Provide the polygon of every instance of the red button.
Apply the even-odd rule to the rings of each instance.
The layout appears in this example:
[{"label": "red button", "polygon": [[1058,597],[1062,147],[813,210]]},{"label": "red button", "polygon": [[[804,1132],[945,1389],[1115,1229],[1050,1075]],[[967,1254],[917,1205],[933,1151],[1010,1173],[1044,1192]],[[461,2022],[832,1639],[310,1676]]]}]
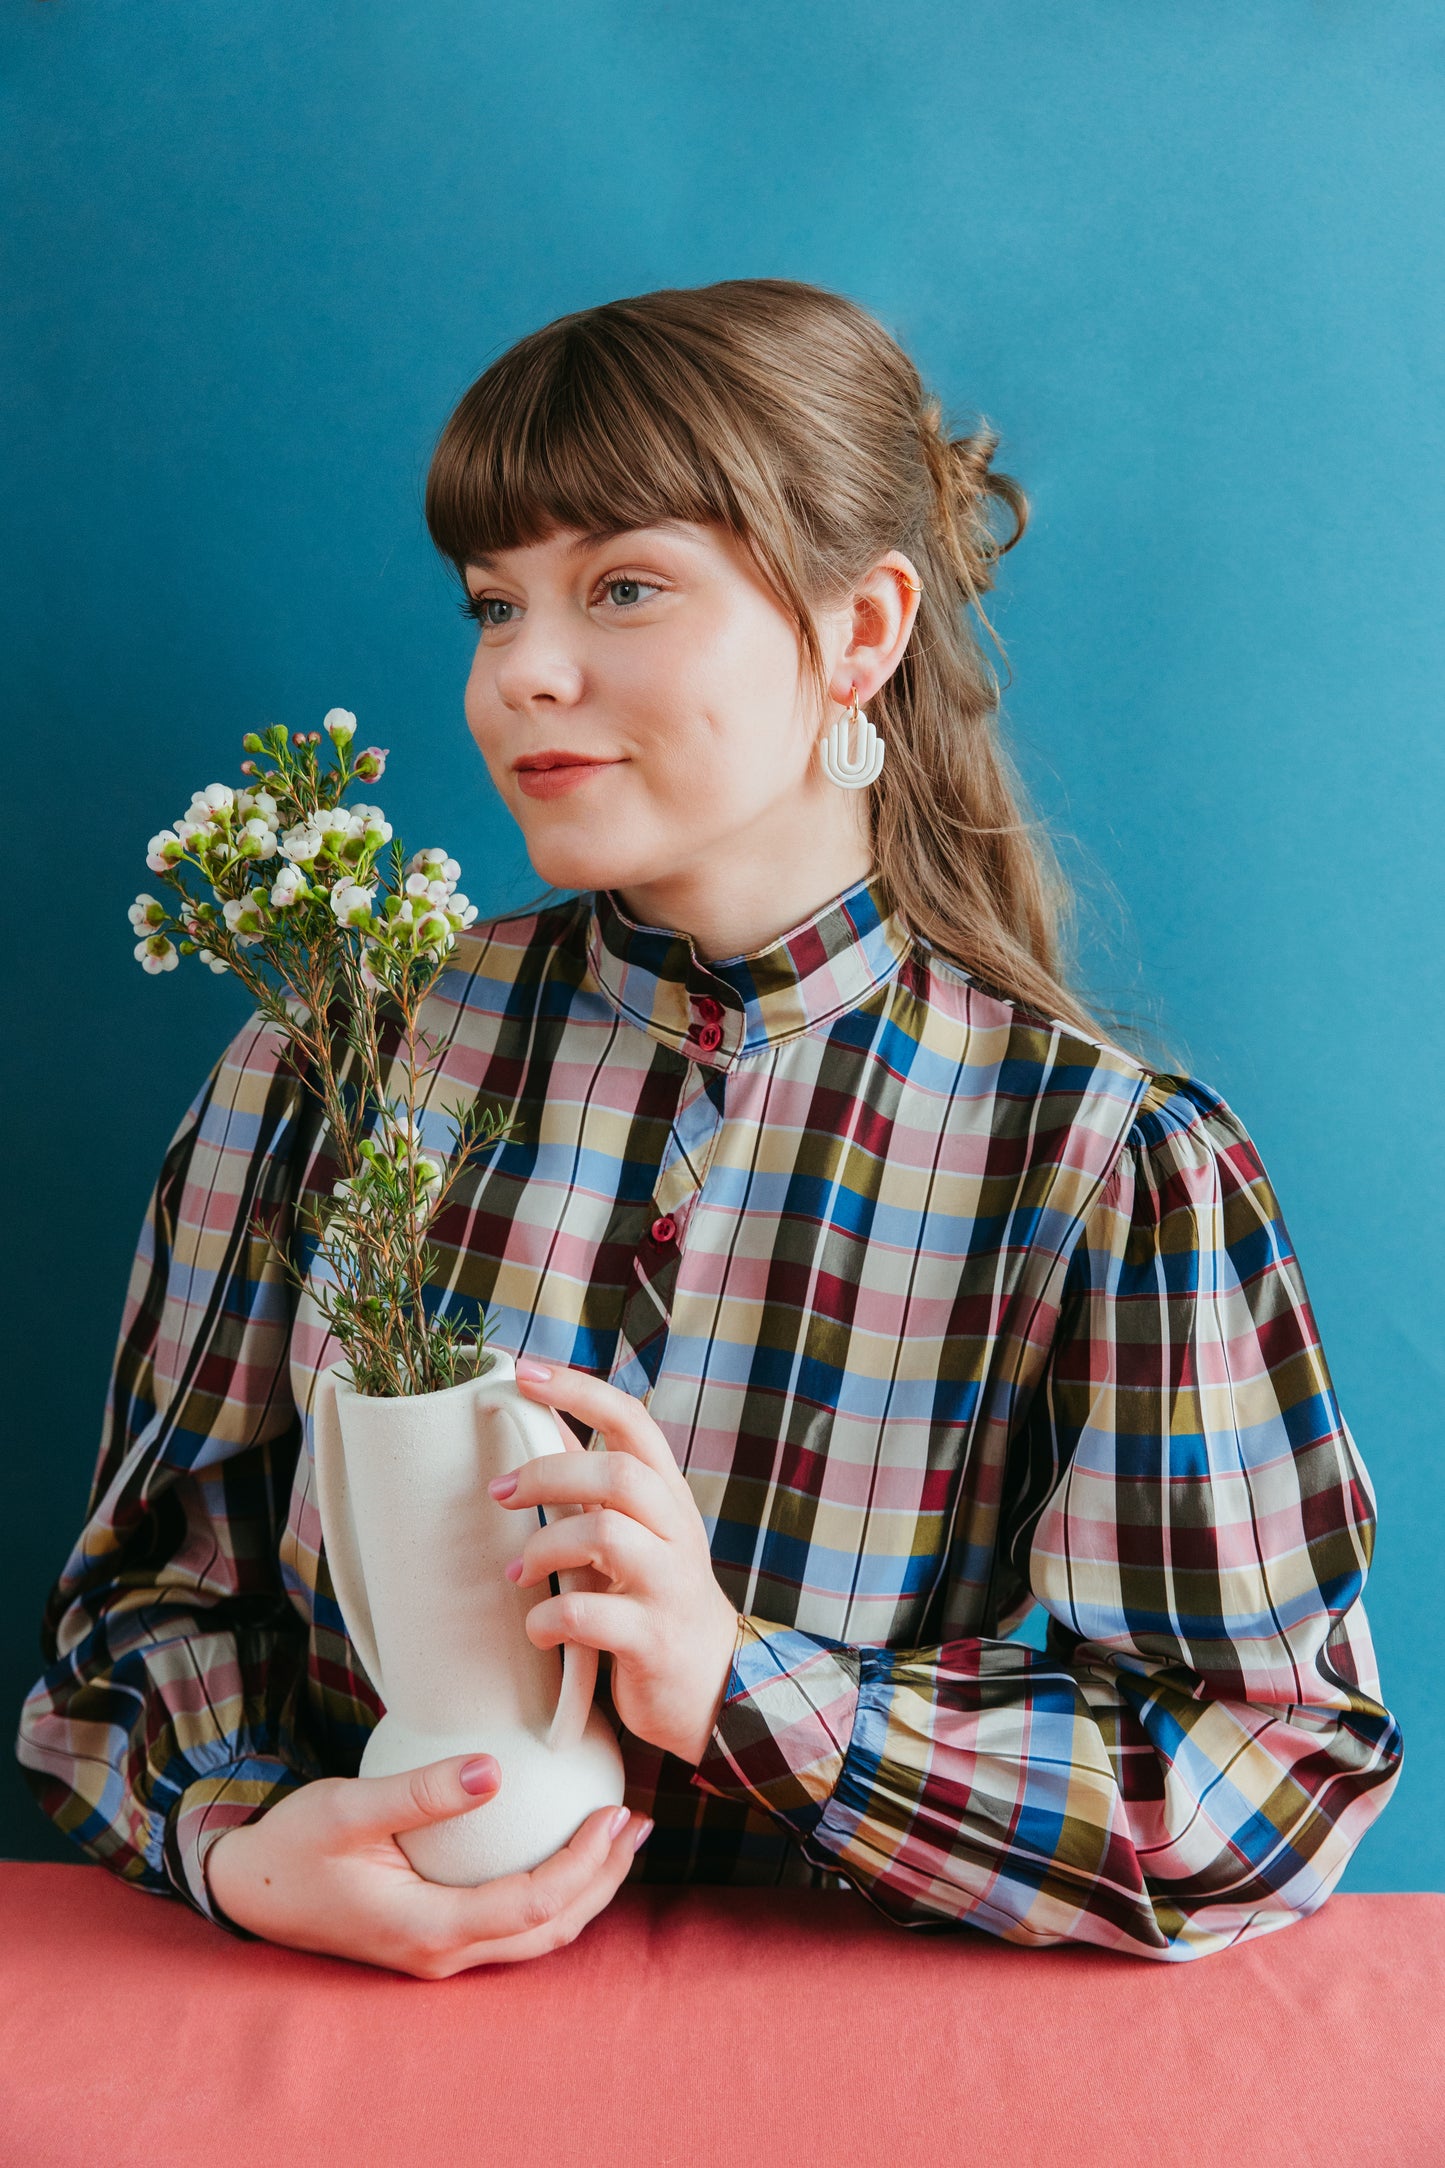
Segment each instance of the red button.
[{"label": "red button", "polygon": [[723,1035],[720,1025],[714,1022],[708,1022],[699,1027],[697,1033],[697,1042],[702,1049],[710,1051],[716,1048],[721,1042]]},{"label": "red button", "polygon": [[702,1017],[711,1022],[720,1021],[724,1013],[722,1004],[715,998],[710,996],[694,997],[694,1004]]},{"label": "red button", "polygon": [[672,1215],[664,1215],[653,1222],[650,1235],[659,1243],[665,1243],[673,1239],[676,1233],[676,1223]]}]

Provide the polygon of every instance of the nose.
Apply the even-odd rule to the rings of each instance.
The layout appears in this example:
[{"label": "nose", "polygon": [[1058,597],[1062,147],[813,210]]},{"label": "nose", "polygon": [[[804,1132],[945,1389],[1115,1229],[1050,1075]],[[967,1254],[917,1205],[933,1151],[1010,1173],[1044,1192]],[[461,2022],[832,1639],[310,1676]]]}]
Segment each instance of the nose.
[{"label": "nose", "polygon": [[584,678],[577,657],[571,651],[561,624],[536,607],[530,609],[497,657],[494,680],[498,696],[507,707],[519,713],[541,706],[571,706],[581,698]]}]

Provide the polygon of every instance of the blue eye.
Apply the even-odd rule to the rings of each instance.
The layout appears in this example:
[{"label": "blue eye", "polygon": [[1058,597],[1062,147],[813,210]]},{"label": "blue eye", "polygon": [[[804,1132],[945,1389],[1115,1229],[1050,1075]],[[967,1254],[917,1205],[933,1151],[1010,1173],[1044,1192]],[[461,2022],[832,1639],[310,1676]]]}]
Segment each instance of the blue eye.
[{"label": "blue eye", "polygon": [[473,596],[469,594],[458,604],[462,614],[484,628],[496,626],[509,621],[485,614],[492,609],[510,609],[515,607],[500,597],[484,595]]},{"label": "blue eye", "polygon": [[613,578],[602,581],[602,593],[609,594],[616,588],[629,588],[634,591],[622,598],[621,609],[634,609],[640,601],[645,601],[649,594],[659,594],[659,587],[653,579],[636,579],[628,572],[613,572]]},{"label": "blue eye", "polygon": [[[469,593],[458,604],[461,613],[483,629],[501,629],[512,621],[509,615],[493,613],[507,613],[516,611],[516,605],[499,596],[483,594],[473,595]],[[632,576],[614,576],[601,583],[598,593],[612,595],[616,589],[624,591],[616,600],[616,606],[624,611],[634,608],[660,590],[657,584]]]}]

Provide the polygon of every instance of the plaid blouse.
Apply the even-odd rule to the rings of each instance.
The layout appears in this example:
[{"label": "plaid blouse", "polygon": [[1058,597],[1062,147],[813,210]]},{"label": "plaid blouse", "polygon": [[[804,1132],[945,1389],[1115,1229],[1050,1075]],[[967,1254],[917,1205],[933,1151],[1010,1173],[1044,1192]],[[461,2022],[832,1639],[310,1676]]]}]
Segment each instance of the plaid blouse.
[{"label": "plaid blouse", "polygon": [[[461,938],[422,1018],[442,1046],[437,1089],[512,1109],[515,1131],[460,1182],[435,1224],[439,1307],[486,1324],[493,1343],[585,1369],[644,1401],[675,1453],[708,1532],[717,1580],[741,1616],[732,1667],[712,1738],[695,1768],[620,1729],[630,1806],[656,1822],[631,1879],[849,1887],[910,1928],[967,1923],[1021,1946],[1074,1942],[1182,1961],[1282,1927],[1322,1905],[1397,1782],[1402,1739],[1381,1697],[1362,1593],[1373,1544],[1375,1495],[1338,1405],[1293,1247],[1260,1157],[1233,1109],[1195,1077],[1166,1074],[996,994],[906,929],[869,877],[752,955],[705,961],[683,933],[633,922],[609,890],[478,923]],[[309,1293],[298,1297],[247,1223],[260,1206],[306,1264],[296,1198],[326,1196],[338,1171],[274,1031],[254,1015],[225,1050],[176,1129],[146,1214],[126,1297],[87,1521],[46,1608],[44,1673],[25,1703],[17,1750],[44,1809],[87,1853],[145,1889],[174,1891],[214,1919],[202,1866],[210,1842],[316,1774],[352,1774],[382,1707],[349,1642],[321,1548],[308,1417],[315,1374],[338,1355]],[[1013,1637],[1037,1602],[1047,1616],[1046,1651]],[[440,1103],[422,1134],[445,1149]]]}]

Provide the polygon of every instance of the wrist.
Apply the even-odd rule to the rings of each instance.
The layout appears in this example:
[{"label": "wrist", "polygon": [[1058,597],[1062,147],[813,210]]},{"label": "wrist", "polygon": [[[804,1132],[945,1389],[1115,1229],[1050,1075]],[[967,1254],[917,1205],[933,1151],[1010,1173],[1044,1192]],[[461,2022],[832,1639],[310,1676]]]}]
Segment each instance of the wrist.
[{"label": "wrist", "polygon": [[[244,1908],[243,1894],[245,1882],[242,1840],[254,1825],[246,1824],[225,1828],[205,1842],[199,1861],[200,1876],[212,1915],[218,1923],[248,1934],[253,1931],[244,1926],[235,1909],[239,1903]],[[218,1861],[217,1855],[224,1850],[226,1855],[224,1862]]]},{"label": "wrist", "polygon": [[245,1755],[188,1783],[167,1811],[162,1842],[163,1867],[173,1888],[206,1917],[217,1918],[217,1908],[227,1906],[226,1891],[235,1885],[238,1854],[243,1861],[247,1848],[229,1845],[214,1892],[206,1871],[209,1855],[222,1837],[235,1835],[264,1819],[271,1810],[305,1782],[297,1768],[277,1757]]},{"label": "wrist", "polygon": [[682,1757],[696,1766],[706,1751],[725,1700],[741,1625],[741,1616],[728,1604],[726,1614],[719,1617],[715,1661],[705,1681],[705,1701],[697,1730]]}]

